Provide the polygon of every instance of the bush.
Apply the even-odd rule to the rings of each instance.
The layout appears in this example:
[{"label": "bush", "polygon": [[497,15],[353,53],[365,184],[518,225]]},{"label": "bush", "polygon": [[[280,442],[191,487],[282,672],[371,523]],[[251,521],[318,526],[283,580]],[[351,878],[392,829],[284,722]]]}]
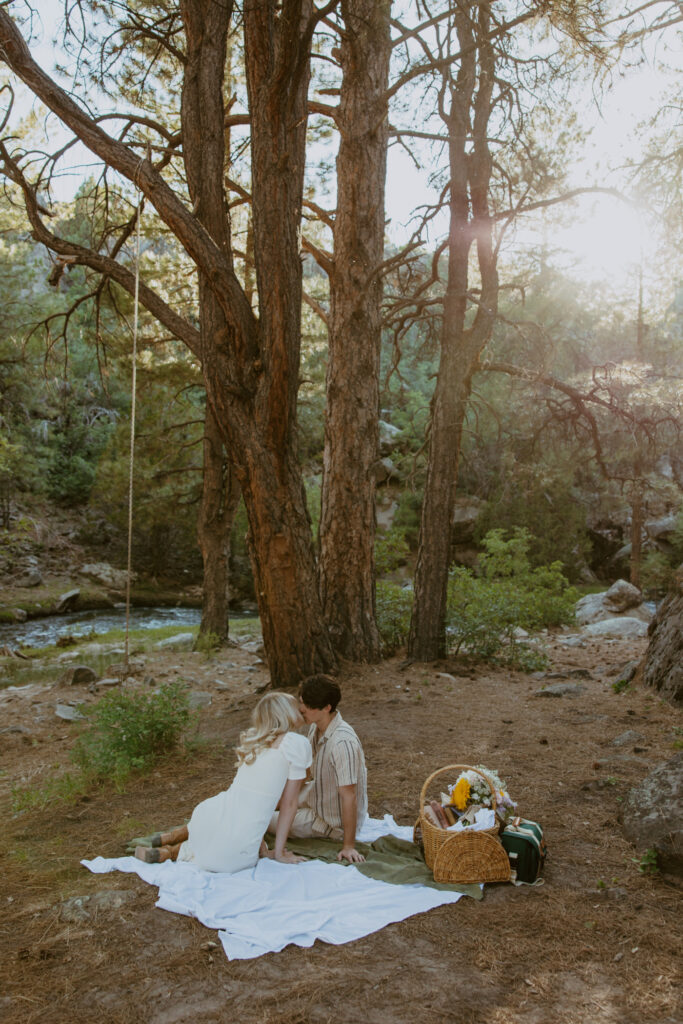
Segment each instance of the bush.
[{"label": "bush", "polygon": [[378,582],[376,586],[376,619],[385,655],[390,655],[399,647],[405,644],[408,638],[413,597],[412,591],[404,589],[397,585],[385,582]]},{"label": "bush", "polygon": [[410,553],[410,549],[402,531],[393,526],[388,531],[377,535],[375,542],[375,567],[377,575],[385,575],[405,564]]},{"label": "bush", "polygon": [[190,709],[188,690],[177,682],[162,685],[158,691],[149,693],[113,693],[106,696],[88,712],[89,722],[78,737],[71,757],[85,775],[95,779],[111,778],[118,785],[132,772],[146,770],[162,755],[179,746],[182,737],[193,721],[194,716]]},{"label": "bush", "polygon": [[658,595],[664,594],[672,585],[675,579],[675,569],[670,560],[661,551],[651,551],[646,554],[641,566],[641,588],[648,593]]},{"label": "bush", "polygon": [[456,654],[464,646],[471,653],[488,660],[496,660],[527,670],[539,669],[545,662],[544,655],[529,645],[520,642],[516,635],[517,629],[534,630],[572,621],[577,594],[562,574],[560,562],[531,569],[527,555],[531,538],[525,529],[516,528],[507,541],[502,530],[491,530],[483,540],[484,552],[480,559],[479,575],[464,567],[456,567],[449,573],[447,624],[450,645]]}]

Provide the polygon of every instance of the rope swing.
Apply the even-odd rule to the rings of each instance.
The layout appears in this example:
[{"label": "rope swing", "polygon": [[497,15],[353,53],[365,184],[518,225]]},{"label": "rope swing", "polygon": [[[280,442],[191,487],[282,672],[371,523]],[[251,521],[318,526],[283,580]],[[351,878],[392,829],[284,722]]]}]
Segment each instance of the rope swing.
[{"label": "rope swing", "polygon": [[133,489],[136,407],[136,374],[140,265],[140,227],[141,215],[144,199],[138,201],[136,213],[135,278],[134,295],[132,362],[131,397],[130,438],[129,465],[127,562],[125,639],[125,654],[124,659],[125,669],[127,675],[129,663],[129,637],[132,549],[133,509]]}]

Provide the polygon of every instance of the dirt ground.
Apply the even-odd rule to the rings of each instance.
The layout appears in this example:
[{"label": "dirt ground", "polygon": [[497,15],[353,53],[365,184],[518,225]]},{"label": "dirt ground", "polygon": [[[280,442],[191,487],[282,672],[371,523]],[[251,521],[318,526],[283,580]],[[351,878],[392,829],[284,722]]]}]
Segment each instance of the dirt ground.
[{"label": "dirt ground", "polygon": [[[344,666],[342,711],[363,740],[368,764],[370,812],[375,817],[390,811],[404,825],[416,820],[421,783],[436,768],[451,763],[485,764],[499,772],[523,815],[543,823],[549,851],[542,887],[487,886],[481,903],[468,899],[409,919],[345,946],[292,947],[253,961],[228,962],[214,932],[192,920],[153,908],[157,891],[130,874],[92,875],[78,863],[84,857],[121,855],[127,838],[182,821],[198,801],[225,787],[234,773],[232,748],[268,675],[255,647],[226,650],[212,658],[192,652],[147,654],[136,687],[179,677],[212,700],[200,713],[200,734],[207,742],[193,756],[180,755],[119,793],[108,787],[72,803],[13,814],[9,804],[12,787],[40,784],[67,765],[74,725],[55,717],[55,704],[97,700],[103,691],[30,682],[20,689],[0,689],[1,796],[3,824],[0,840],[0,1018],[9,1024],[97,1022],[163,1024],[234,1021],[240,1024],[384,1024],[388,1022],[481,1024],[643,1024],[681,1021],[679,960],[682,943],[680,889],[643,872],[618,823],[619,805],[630,788],[673,753],[681,725],[681,714],[642,688],[615,694],[610,684],[624,664],[641,655],[645,640],[583,641],[583,646],[568,646],[564,634],[547,639],[553,666],[545,679],[458,661],[406,666],[398,656],[378,666]],[[563,680],[580,684],[580,694],[553,698],[534,696],[541,687]],[[626,744],[614,743],[629,730]]]}]

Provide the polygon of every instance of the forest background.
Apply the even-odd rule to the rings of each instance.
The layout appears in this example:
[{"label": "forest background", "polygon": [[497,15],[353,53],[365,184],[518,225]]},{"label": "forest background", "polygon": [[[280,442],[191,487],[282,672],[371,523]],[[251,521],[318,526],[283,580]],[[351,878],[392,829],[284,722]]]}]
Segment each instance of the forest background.
[{"label": "forest background", "polygon": [[[78,508],[83,541],[122,565],[126,554],[133,333],[137,333],[133,564],[139,573],[204,581],[204,632],[223,640],[228,633],[228,606],[258,605],[273,680],[285,685],[342,657],[369,661],[403,640],[416,658],[437,657],[451,643],[454,616],[475,575],[496,574],[495,553],[524,559],[526,573],[552,562],[571,583],[607,581],[621,574],[661,594],[681,557],[681,360],[682,346],[680,78],[674,65],[681,15],[677,4],[611,5],[345,2],[324,4],[86,3],[66,0],[58,38],[60,70],[30,59],[20,39],[38,40],[46,4],[0,4],[0,43],[5,61],[1,217],[0,442],[6,572],[12,568],[12,545],[38,501]],[[589,164],[590,138],[603,130],[594,112],[610,108],[610,90],[631,79],[655,83],[660,97],[631,113],[627,151],[598,148],[600,163]],[[587,212],[594,220],[590,260],[577,257],[575,220]],[[677,516],[665,544],[649,539],[644,524]],[[141,288],[139,325],[134,298],[138,247]]]}]

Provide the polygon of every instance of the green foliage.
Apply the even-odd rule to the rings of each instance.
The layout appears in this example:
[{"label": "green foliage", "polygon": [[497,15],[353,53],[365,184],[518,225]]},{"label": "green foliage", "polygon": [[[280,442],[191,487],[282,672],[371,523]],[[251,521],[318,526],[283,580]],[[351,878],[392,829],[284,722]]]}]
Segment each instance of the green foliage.
[{"label": "green foliage", "polygon": [[85,776],[81,773],[73,774],[68,772],[63,775],[49,780],[41,785],[13,786],[11,792],[11,806],[13,813],[20,813],[27,810],[43,810],[57,802],[72,802],[78,799],[86,790],[88,786]]},{"label": "green foliage", "polygon": [[395,584],[379,581],[376,586],[376,612],[377,624],[385,655],[390,655],[407,642],[410,624],[410,620],[413,598],[413,592]]},{"label": "green foliage", "polygon": [[[196,511],[201,492],[203,400],[200,390],[187,386],[190,371],[170,360],[167,366],[139,373],[133,489],[134,513],[133,558],[136,568],[158,574],[187,570],[196,575],[200,572],[201,562],[196,539]],[[104,525],[111,557],[124,558],[127,538],[130,441],[130,424],[127,411],[112,434],[109,444],[98,463],[95,482],[89,503],[93,522],[91,534],[82,540],[94,544]],[[176,397],[174,393],[177,388],[182,392]]]},{"label": "green foliage", "polygon": [[108,423],[96,423],[89,426],[83,423],[68,422],[63,429],[55,434],[51,447],[47,470],[47,491],[50,497],[63,504],[72,505],[85,503],[89,498],[95,479],[98,460],[107,443],[113,427]]},{"label": "green foliage", "polygon": [[222,644],[222,640],[221,636],[210,631],[198,633],[195,639],[193,647],[194,651],[205,654],[208,659],[212,658],[220,648]]},{"label": "green foliage", "polygon": [[665,593],[673,583],[675,576],[675,569],[670,559],[665,556],[662,551],[648,551],[642,561],[640,570],[641,582],[641,588],[648,593],[659,594]]},{"label": "green foliage", "polygon": [[307,507],[311,523],[311,529],[314,542],[317,545],[321,510],[321,485],[319,481],[315,479],[305,479],[305,488]]},{"label": "green foliage", "polygon": [[631,685],[628,679],[622,678],[611,684],[611,688],[615,694],[620,694],[631,690]]},{"label": "green foliage", "polygon": [[483,539],[484,553],[480,558],[479,575],[464,567],[456,567],[449,573],[447,625],[450,644],[456,653],[464,646],[470,653],[487,660],[495,660],[529,671],[543,667],[546,662],[543,652],[531,645],[520,642],[516,635],[518,629],[535,630],[572,621],[577,594],[562,574],[560,562],[534,568],[530,565],[528,555],[531,538],[527,530],[517,528],[506,541],[503,530],[493,530]]},{"label": "green foliage", "polygon": [[398,500],[398,505],[392,523],[392,528],[401,534],[411,549],[417,548],[420,525],[421,510],[423,497],[422,492],[415,492],[410,489],[401,493]]},{"label": "green foliage", "polygon": [[86,776],[93,779],[111,779],[120,785],[132,772],[146,771],[162,755],[178,747],[184,734],[193,721],[187,688],[176,682],[162,685],[156,692],[113,693],[106,696],[88,712],[88,723],[78,737],[72,753],[72,758]]},{"label": "green foliage", "polygon": [[481,512],[476,526],[476,538],[481,539],[493,528],[508,530],[518,527],[526,528],[529,535],[528,557],[530,564],[538,566],[559,561],[566,576],[574,581],[581,567],[587,560],[591,547],[586,528],[586,511],[564,480],[539,480],[533,471],[518,467],[504,486],[499,488]]},{"label": "green foliage", "polygon": [[410,551],[409,546],[402,531],[393,524],[386,532],[377,534],[375,544],[375,563],[376,573],[380,576],[390,573],[405,563]]},{"label": "green foliage", "polygon": [[659,872],[657,851],[653,848],[649,848],[638,858],[632,858],[633,863],[637,864],[639,873],[643,875],[650,876],[657,875]]}]

